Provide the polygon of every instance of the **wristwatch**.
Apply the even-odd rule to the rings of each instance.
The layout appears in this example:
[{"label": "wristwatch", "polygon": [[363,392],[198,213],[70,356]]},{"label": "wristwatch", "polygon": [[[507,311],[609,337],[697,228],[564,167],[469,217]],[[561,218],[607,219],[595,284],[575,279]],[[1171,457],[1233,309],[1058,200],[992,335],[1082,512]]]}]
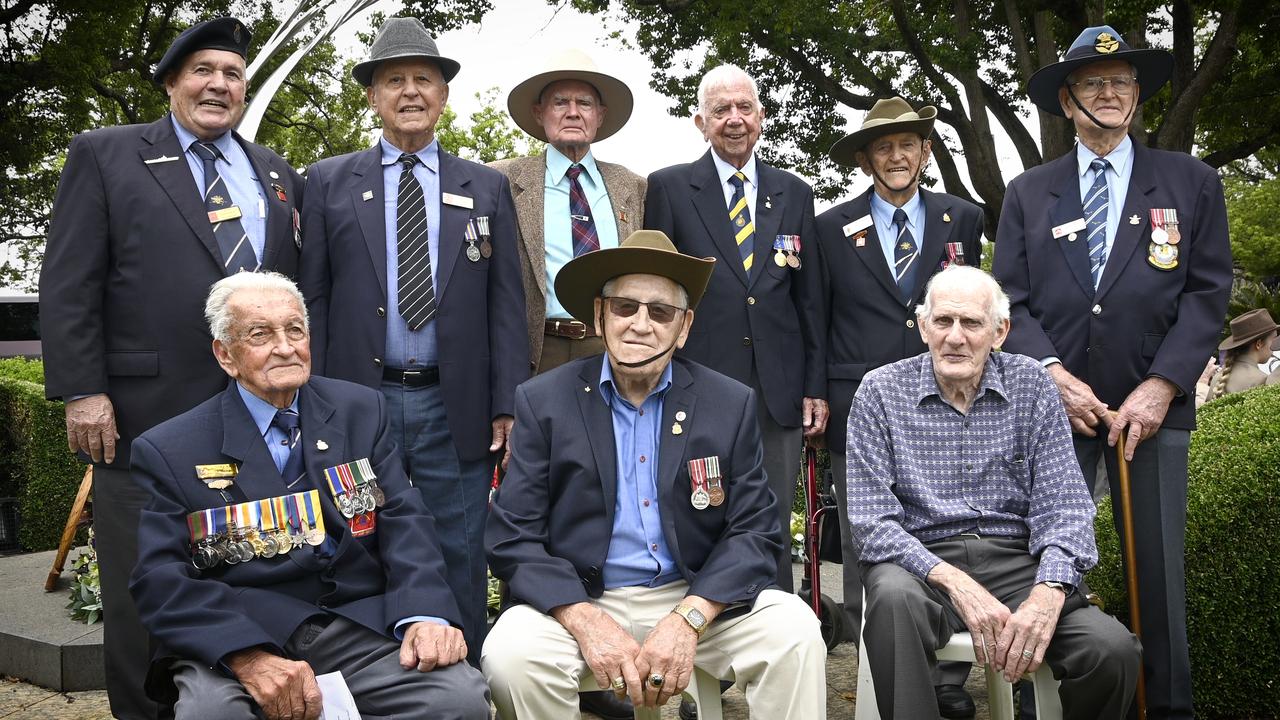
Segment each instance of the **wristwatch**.
[{"label": "wristwatch", "polygon": [[1064,595],[1069,596],[1073,590],[1072,586],[1056,581],[1042,581],[1040,584],[1056,590],[1061,591]]},{"label": "wristwatch", "polygon": [[672,612],[681,616],[691,627],[699,638],[703,635],[709,625],[707,618],[701,611],[689,604],[681,603],[674,608]]}]

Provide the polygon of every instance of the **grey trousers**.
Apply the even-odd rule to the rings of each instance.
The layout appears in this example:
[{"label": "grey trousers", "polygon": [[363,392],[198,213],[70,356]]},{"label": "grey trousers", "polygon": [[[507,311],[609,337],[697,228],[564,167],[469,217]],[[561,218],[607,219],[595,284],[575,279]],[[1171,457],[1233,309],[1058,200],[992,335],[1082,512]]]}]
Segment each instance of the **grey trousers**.
[{"label": "grey trousers", "polygon": [[[945,594],[896,564],[882,563],[868,567],[863,578],[867,591],[865,639],[881,718],[939,718],[930,673],[937,649],[945,646],[953,633],[966,629]],[[1115,719],[1123,717],[1134,696],[1140,660],[1138,642],[1119,622],[1087,603],[1080,589],[1067,598],[1044,660],[1061,683],[1060,694],[1065,720]],[[1034,583],[1038,562],[1028,554],[1026,540],[957,536],[926,545],[943,560],[966,572],[1013,611],[1027,598]]]},{"label": "grey trousers", "polygon": [[758,421],[761,429],[765,470],[770,488],[777,499],[782,547],[778,560],[777,584],[779,588],[787,592],[794,592],[794,583],[792,573],[790,527],[792,506],[795,498],[803,444],[803,430],[799,427],[785,427],[776,422],[767,408],[761,388],[753,370],[753,387],[757,397]]},{"label": "grey trousers", "polygon": [[[335,617],[330,624],[304,623],[291,637],[284,650],[292,658],[306,661],[317,675],[341,670],[363,720],[422,718],[434,720],[476,720],[489,718],[489,692],[483,676],[465,661],[424,673],[416,669],[405,670],[399,664],[399,643],[340,617]],[[199,663],[181,659],[173,664],[174,679],[178,692],[175,720],[252,720],[262,717],[261,711],[238,681]]]},{"label": "grey trousers", "polygon": [[157,717],[158,707],[145,695],[144,684],[151,658],[150,637],[142,625],[129,589],[129,579],[137,559],[138,549],[137,531],[141,512],[149,498],[146,492],[133,481],[130,471],[95,465],[93,472],[93,520],[103,602],[103,617],[105,676],[112,716],[121,720],[149,720]]},{"label": "grey trousers", "polygon": [[[846,453],[843,448],[830,451],[833,482],[837,502],[842,553],[843,606],[845,614],[845,639],[858,644],[860,636],[862,612],[862,567],[858,560],[859,550],[855,548],[852,540],[846,496],[847,474]],[[970,672],[970,664],[962,662],[941,662],[934,669],[934,685],[964,685]]]},{"label": "grey trousers", "polygon": [[[1148,715],[1149,720],[1188,720],[1193,717],[1191,676],[1186,626],[1184,552],[1186,516],[1189,431],[1164,429],[1137,447],[1130,469],[1136,560],[1143,636],[1142,641]],[[1117,456],[1114,448],[1106,447],[1105,437],[1089,438],[1075,435],[1075,450],[1086,481],[1093,487],[1100,453],[1105,462],[1113,500],[1113,519],[1118,532],[1123,537]]]}]

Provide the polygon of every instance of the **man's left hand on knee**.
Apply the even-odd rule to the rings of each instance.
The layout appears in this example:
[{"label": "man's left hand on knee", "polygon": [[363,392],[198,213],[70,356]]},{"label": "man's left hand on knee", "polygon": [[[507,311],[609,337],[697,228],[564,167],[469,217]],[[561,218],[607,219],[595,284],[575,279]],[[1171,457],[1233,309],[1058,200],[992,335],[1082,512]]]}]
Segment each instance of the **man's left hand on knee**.
[{"label": "man's left hand on knee", "polygon": [[455,664],[467,656],[468,649],[461,630],[455,627],[428,621],[424,621],[411,624],[402,639],[400,654],[400,665],[407,670],[416,667],[421,673]]},{"label": "man's left hand on knee", "polygon": [[1022,603],[1005,624],[1003,631],[997,641],[994,667],[1002,672],[1007,682],[1016,682],[1024,673],[1036,671],[1042,663],[1049,644],[1052,639],[1066,596],[1063,591],[1043,584],[1036,584],[1027,599]]}]

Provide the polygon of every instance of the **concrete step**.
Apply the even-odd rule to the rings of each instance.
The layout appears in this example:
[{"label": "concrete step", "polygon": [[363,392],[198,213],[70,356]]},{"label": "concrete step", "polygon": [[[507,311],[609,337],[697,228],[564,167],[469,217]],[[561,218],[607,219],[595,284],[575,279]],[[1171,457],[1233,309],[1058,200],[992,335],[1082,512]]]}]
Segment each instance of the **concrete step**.
[{"label": "concrete step", "polygon": [[66,607],[69,601],[68,588],[73,574],[69,569],[79,551],[73,551],[56,590],[45,594],[43,586],[56,552],[37,553],[0,557],[0,662],[0,675],[8,676],[58,691],[79,691],[105,688],[102,646],[102,622],[88,625],[72,620]]}]

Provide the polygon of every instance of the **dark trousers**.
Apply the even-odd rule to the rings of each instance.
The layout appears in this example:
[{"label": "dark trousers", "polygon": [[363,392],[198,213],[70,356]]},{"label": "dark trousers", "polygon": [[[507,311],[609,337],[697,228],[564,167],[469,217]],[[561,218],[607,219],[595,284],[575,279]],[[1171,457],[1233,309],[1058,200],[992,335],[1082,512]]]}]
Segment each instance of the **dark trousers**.
[{"label": "dark trousers", "polygon": [[548,334],[544,336],[541,355],[537,367],[537,373],[541,374],[573,360],[600,354],[605,350],[602,340],[597,337],[585,338],[580,340]]},{"label": "dark trousers", "polygon": [[157,717],[158,707],[145,695],[144,684],[150,663],[150,637],[141,624],[129,587],[129,579],[137,560],[138,548],[137,533],[141,510],[150,498],[134,481],[129,471],[97,466],[93,469],[93,520],[102,594],[105,676],[112,715],[121,720],[149,720]]},{"label": "dark trousers", "polygon": [[393,383],[384,383],[381,389],[388,402],[391,430],[400,449],[412,484],[421,492],[427,508],[433,517],[446,568],[446,579],[458,605],[468,648],[468,661],[478,668],[481,648],[487,629],[487,568],[483,540],[494,461],[491,457],[477,461],[459,460],[448,427],[443,397],[439,385],[409,389]]},{"label": "dark trousers", "polygon": [[[918,720],[939,717],[930,670],[936,660],[936,651],[946,645],[953,633],[967,630],[945,593],[894,563],[882,563],[867,567],[863,579],[867,593],[865,638],[880,714],[884,718],[908,718]],[[1065,720],[1091,720],[1121,718],[1134,697],[1140,660],[1138,642],[1119,622],[1087,603],[1080,589],[1067,598],[1044,659],[1061,683],[1059,692]],[[1035,582],[1038,561],[1028,553],[1026,540],[958,536],[927,544],[929,550],[972,577],[1013,611],[1027,598]]]},{"label": "dark trousers", "polygon": [[[362,718],[369,720],[422,717],[443,720],[487,720],[489,692],[482,675],[467,663],[459,663],[423,673],[414,668],[406,670],[399,665],[399,643],[343,618],[336,618],[326,625],[310,622],[302,624],[290,638],[284,649],[290,658],[306,661],[317,675],[340,671],[353,697]],[[199,663],[184,660],[173,663],[174,681],[179,693],[175,713],[176,720],[251,720],[262,717],[261,711],[240,682]]]},{"label": "dark trousers", "polygon": [[783,426],[774,419],[767,407],[761,385],[753,367],[751,385],[756,394],[758,422],[761,430],[765,471],[769,486],[777,500],[780,540],[782,547],[778,557],[778,568],[777,583],[779,588],[787,592],[795,591],[791,565],[791,536],[790,532],[791,514],[795,498],[803,445],[803,428]]},{"label": "dark trousers", "polygon": [[[1193,718],[1192,687],[1186,628],[1184,550],[1186,516],[1189,431],[1164,429],[1137,447],[1130,468],[1136,558],[1148,718],[1152,720]],[[1118,463],[1115,449],[1105,445],[1105,436],[1090,438],[1075,435],[1075,450],[1087,483],[1093,486],[1100,453],[1105,461],[1113,500],[1113,519],[1123,542]]]}]

